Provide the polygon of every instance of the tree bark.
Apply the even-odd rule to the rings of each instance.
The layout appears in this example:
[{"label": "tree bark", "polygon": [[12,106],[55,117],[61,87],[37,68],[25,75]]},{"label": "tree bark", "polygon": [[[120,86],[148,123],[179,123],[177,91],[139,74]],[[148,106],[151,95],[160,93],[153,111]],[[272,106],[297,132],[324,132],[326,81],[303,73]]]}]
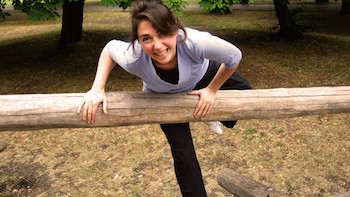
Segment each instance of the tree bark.
[{"label": "tree bark", "polygon": [[60,42],[63,45],[80,41],[82,37],[83,18],[84,0],[73,1],[69,2],[68,0],[65,0],[63,6],[62,27],[61,33]]},{"label": "tree bark", "polygon": [[350,15],[350,0],[342,0],[342,7],[340,13],[340,15]]},{"label": "tree bark", "polygon": [[293,21],[292,20],[288,7],[286,3],[281,2],[281,0],[274,0],[275,10],[276,10],[276,14],[278,18],[280,29],[278,35],[284,39],[287,40],[295,40],[301,38],[301,34],[295,27],[295,25]]},{"label": "tree bark", "polygon": [[199,121],[257,119],[274,118],[285,118],[311,115],[341,113],[350,113],[350,86],[342,87],[329,87],[278,89],[254,90],[243,90],[221,91],[217,92],[217,98],[210,114],[202,120],[193,118],[193,112],[198,100],[198,96],[188,95],[185,93],[163,94],[140,92],[111,92],[107,93],[108,101],[108,114],[103,114],[102,110],[102,106],[99,106],[97,117],[93,124],[88,124],[82,120],[82,115],[76,113],[78,105],[85,94],[80,93],[72,94],[4,95],[0,97],[0,131],[13,130],[26,130],[56,128],[106,127],[139,124],[192,122]]}]

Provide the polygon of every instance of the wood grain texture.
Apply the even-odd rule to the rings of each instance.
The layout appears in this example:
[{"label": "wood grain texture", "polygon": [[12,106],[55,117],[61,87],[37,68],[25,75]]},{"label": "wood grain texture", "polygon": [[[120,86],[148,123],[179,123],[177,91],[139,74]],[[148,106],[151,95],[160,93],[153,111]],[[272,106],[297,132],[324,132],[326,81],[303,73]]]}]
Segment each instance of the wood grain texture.
[{"label": "wood grain texture", "polygon": [[221,186],[231,193],[236,195],[240,197],[281,197],[288,196],[276,190],[275,190],[271,187],[244,176],[228,168],[223,168],[219,173],[217,177],[217,180],[220,186]]},{"label": "wood grain texture", "polygon": [[219,91],[213,108],[210,114],[203,120],[193,118],[193,112],[199,98],[198,96],[188,95],[185,93],[165,94],[141,92],[108,92],[108,114],[102,113],[102,105],[100,105],[98,111],[96,119],[93,124],[88,124],[82,120],[82,115],[76,113],[78,105],[85,94],[80,93],[60,94],[1,95],[0,98],[0,131],[19,130],[47,129],[52,128],[70,128],[105,127],[141,124],[190,122],[212,120],[234,120],[251,119],[284,118],[321,114],[350,113],[350,86],[343,86],[341,87],[290,88],[251,90],[239,90]]}]

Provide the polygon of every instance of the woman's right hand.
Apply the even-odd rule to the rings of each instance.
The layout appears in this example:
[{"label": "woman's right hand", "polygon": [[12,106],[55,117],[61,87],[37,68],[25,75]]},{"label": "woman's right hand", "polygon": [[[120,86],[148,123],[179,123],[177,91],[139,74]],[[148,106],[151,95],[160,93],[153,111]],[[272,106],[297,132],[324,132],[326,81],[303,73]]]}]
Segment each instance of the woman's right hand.
[{"label": "woman's right hand", "polygon": [[83,108],[83,120],[90,124],[91,122],[92,124],[95,120],[96,114],[98,107],[101,102],[103,103],[103,111],[106,115],[107,113],[107,98],[104,90],[97,90],[91,89],[91,90],[87,92],[83,99],[81,103],[79,104],[77,113],[79,114],[82,110]]}]

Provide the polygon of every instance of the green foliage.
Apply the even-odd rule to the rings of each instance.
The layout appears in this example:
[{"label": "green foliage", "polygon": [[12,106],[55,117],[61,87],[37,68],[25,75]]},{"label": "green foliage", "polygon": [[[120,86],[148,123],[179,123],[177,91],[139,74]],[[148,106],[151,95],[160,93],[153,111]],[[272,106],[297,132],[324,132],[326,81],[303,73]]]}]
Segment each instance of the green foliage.
[{"label": "green foliage", "polygon": [[38,21],[45,20],[54,19],[59,16],[58,11],[57,13],[57,8],[62,6],[64,1],[62,0],[25,0],[21,1],[17,0],[13,0],[12,4],[15,10],[18,10],[24,12],[29,15],[30,19]]},{"label": "green foliage", "polygon": [[[57,13],[57,8],[63,7],[62,6],[65,0],[21,0],[23,1],[17,0],[12,0],[12,5],[15,10],[18,10],[28,14],[30,19],[38,21],[45,20],[51,20],[49,19],[55,20],[57,16],[58,17],[60,16],[58,12]],[[115,6],[117,5],[123,8],[123,11],[124,10],[132,5],[133,0],[101,0],[101,5],[110,6],[116,7]],[[4,19],[5,17],[11,15],[3,11],[3,8],[4,10],[6,4],[5,0],[0,0],[0,19]],[[69,2],[78,1],[80,0],[67,0]],[[182,1],[180,0],[175,0],[178,1]]]},{"label": "green foliage", "polygon": [[170,1],[166,1],[163,3],[177,14],[177,15],[182,16],[183,16],[183,8],[184,8],[189,4],[185,1],[181,0],[168,0]]},{"label": "green foliage", "polygon": [[3,10],[7,4],[6,4],[5,0],[0,0],[0,21],[3,19],[5,19],[5,17],[11,15],[7,12],[4,12]]},{"label": "green foliage", "polygon": [[236,3],[240,3],[240,0],[203,0],[199,2],[200,7],[203,7],[204,10],[208,10],[213,13],[218,14],[223,14],[230,13],[229,7],[232,5]]},{"label": "green foliage", "polygon": [[134,0],[101,0],[100,6],[101,5],[105,5],[106,7],[111,6],[115,7],[116,6],[118,5],[120,7],[124,10],[131,6],[133,1]]}]

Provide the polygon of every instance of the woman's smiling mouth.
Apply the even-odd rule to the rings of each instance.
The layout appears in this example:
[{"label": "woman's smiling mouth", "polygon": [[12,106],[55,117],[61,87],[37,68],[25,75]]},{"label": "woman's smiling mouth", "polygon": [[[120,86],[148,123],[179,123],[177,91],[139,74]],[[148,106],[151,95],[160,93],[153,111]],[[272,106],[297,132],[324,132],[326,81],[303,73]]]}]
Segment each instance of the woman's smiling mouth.
[{"label": "woman's smiling mouth", "polygon": [[158,56],[162,56],[166,54],[168,50],[168,49],[165,50],[159,53],[154,53]]}]

